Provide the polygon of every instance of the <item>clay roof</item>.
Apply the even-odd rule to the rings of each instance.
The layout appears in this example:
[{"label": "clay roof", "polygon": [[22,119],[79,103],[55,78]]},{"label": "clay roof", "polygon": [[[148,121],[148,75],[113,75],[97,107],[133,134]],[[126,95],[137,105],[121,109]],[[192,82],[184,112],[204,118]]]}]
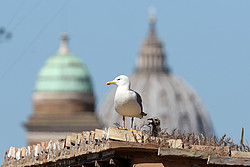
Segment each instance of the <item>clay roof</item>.
[{"label": "clay roof", "polygon": [[[220,140],[213,138],[206,138],[202,136],[196,136],[193,134],[185,135],[176,133],[165,135],[163,133],[161,137],[155,137],[147,135],[143,131],[133,132],[110,127],[103,130],[97,129],[94,131],[84,131],[81,133],[75,133],[63,139],[56,140],[52,140],[35,145],[19,148],[12,147],[6,151],[4,162],[1,167],[10,166],[75,166],[79,165],[102,166],[101,164],[109,164],[112,166],[121,166],[117,164],[122,162],[125,163],[137,164],[150,162],[166,164],[190,163],[207,166],[219,165],[228,166],[226,165],[249,166],[250,164],[250,152],[244,152],[249,151],[249,147],[238,147],[223,136]],[[122,166],[127,166],[123,164]]]}]

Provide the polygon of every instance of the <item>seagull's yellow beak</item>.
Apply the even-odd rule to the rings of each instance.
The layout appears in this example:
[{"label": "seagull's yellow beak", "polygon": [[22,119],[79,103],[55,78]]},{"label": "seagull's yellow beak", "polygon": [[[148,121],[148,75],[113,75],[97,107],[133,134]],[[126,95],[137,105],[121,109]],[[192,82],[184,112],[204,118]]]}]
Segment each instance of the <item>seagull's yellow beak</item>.
[{"label": "seagull's yellow beak", "polygon": [[106,85],[116,84],[114,83],[116,82],[111,81],[107,82]]}]

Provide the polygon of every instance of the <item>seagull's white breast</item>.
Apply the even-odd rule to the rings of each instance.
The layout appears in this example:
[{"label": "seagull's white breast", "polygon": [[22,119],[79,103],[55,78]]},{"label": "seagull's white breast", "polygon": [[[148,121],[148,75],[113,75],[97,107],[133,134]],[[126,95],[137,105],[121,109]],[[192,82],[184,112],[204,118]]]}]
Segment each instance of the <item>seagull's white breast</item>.
[{"label": "seagull's white breast", "polygon": [[120,114],[121,115],[131,117],[141,117],[141,108],[137,101],[137,97],[135,93],[136,92],[134,92],[130,90],[125,90],[121,89],[118,87],[116,91],[115,97],[114,99],[114,103],[116,112]]}]

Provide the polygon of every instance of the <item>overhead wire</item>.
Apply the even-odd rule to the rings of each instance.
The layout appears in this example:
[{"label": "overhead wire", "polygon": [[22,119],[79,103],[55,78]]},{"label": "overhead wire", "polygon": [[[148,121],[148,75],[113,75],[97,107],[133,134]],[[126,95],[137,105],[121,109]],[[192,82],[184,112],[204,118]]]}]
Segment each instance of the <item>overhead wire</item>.
[{"label": "overhead wire", "polygon": [[2,42],[7,40],[11,38],[12,35],[10,31],[9,32],[9,27],[11,27],[12,23],[15,19],[16,17],[19,13],[21,9],[24,5],[25,4],[24,2],[26,1],[22,0],[22,1],[20,0],[18,5],[13,14],[6,25],[7,26],[4,26],[0,27],[0,32],[1,30],[0,37],[0,43],[2,43]]},{"label": "overhead wire", "polygon": [[14,25],[12,29],[9,30],[11,31],[15,31],[15,29],[28,17],[26,16],[30,16],[32,12],[36,9],[37,9],[37,6],[38,8],[43,1],[39,0],[29,9],[31,10],[27,11],[25,15]]},{"label": "overhead wire", "polygon": [[53,16],[45,25],[39,32],[31,41],[28,45],[19,55],[7,69],[2,75],[1,77],[0,75],[0,81],[2,81],[5,77],[14,67],[21,59],[30,48],[35,42],[37,42],[38,39],[42,34],[49,26],[59,14],[63,8],[64,8],[66,4],[68,4],[70,0],[65,0],[64,2]]},{"label": "overhead wire", "polygon": [[23,6],[24,4],[24,0],[23,0],[21,1],[20,1],[18,6],[14,13],[9,21],[6,26],[6,28],[8,28],[14,20],[15,18],[18,14],[20,10]]}]

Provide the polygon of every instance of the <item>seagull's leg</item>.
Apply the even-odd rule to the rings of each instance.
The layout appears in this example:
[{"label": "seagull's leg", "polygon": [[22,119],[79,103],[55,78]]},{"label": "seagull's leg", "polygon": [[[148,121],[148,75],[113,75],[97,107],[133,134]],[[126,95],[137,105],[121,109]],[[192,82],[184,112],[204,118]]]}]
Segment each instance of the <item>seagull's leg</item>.
[{"label": "seagull's leg", "polygon": [[121,128],[119,128],[117,129],[126,130],[125,127],[125,116],[123,116],[123,127]]},{"label": "seagull's leg", "polygon": [[125,116],[123,116],[123,129],[125,129]]},{"label": "seagull's leg", "polygon": [[133,129],[133,125],[134,117],[132,117],[131,122],[131,129]]},{"label": "seagull's leg", "polygon": [[134,117],[132,117],[131,122],[131,129],[128,130],[132,132],[138,132],[135,130],[133,130],[133,125]]}]

